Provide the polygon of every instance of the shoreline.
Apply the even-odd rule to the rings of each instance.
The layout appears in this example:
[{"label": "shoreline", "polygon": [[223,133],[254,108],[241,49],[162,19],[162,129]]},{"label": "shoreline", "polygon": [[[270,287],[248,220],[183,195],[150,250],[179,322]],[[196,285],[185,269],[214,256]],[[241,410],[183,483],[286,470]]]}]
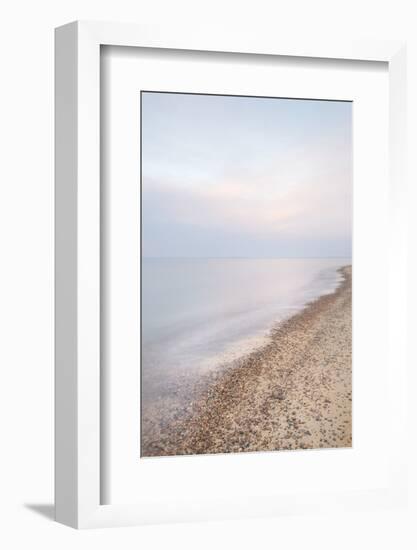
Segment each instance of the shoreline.
[{"label": "shoreline", "polygon": [[141,457],[178,455],[322,448],[350,447],[352,443],[351,420],[351,265],[339,269],[344,278],[333,293],[324,295],[306,305],[304,309],[271,330],[270,341],[208,379],[198,398],[187,407],[185,415],[174,411],[169,421],[164,423],[151,415],[142,424],[142,442]]}]

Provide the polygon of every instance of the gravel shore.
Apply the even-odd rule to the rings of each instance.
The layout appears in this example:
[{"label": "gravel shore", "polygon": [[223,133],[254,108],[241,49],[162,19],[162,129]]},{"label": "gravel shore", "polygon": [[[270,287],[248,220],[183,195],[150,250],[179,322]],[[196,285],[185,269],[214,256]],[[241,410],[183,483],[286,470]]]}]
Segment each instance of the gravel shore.
[{"label": "gravel shore", "polygon": [[268,344],[202,383],[198,399],[190,404],[185,411],[176,411],[174,405],[168,421],[162,422],[158,414],[157,406],[142,419],[142,456],[164,456],[168,455],[226,453],[233,452],[348,447],[352,445],[351,413],[352,409],[351,298],[351,266],[340,268],[344,280],[333,294],[323,296],[275,329]]}]

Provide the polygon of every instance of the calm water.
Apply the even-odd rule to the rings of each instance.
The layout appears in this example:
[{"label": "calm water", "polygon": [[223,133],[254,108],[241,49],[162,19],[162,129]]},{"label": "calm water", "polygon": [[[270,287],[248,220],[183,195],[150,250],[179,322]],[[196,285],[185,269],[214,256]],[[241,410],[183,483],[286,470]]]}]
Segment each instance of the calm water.
[{"label": "calm water", "polygon": [[142,395],[144,399],[157,397],[163,390],[186,372],[189,377],[211,369],[215,369],[267,342],[269,330],[275,325],[303,308],[307,302],[321,295],[333,292],[341,280],[337,268],[351,263],[349,259],[143,259],[142,265]]}]

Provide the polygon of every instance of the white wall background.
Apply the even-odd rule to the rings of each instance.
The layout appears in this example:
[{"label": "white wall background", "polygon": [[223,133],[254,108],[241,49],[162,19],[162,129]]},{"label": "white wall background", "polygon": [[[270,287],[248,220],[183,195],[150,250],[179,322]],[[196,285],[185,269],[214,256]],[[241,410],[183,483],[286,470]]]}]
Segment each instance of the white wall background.
[{"label": "white wall background", "polygon": [[[360,37],[400,38],[409,39],[409,117],[410,183],[410,213],[414,216],[409,230],[416,235],[417,180],[412,158],[416,150],[416,109],[410,98],[417,97],[417,57],[416,16],[412,0],[352,0],[348,2],[296,0],[289,2],[273,1],[215,0],[201,2],[190,0],[36,0],[10,0],[0,8],[0,98],[0,240],[1,244],[0,295],[0,546],[6,549],[34,547],[53,548],[133,548],[139,545],[143,548],[280,547],[287,549],[304,548],[350,548],[407,549],[417,547],[417,537],[413,523],[417,511],[412,509],[361,515],[302,517],[283,517],[272,520],[143,527],[100,531],[77,532],[52,522],[53,478],[53,28],[75,19],[85,19],[190,25],[211,24],[214,32],[218,23],[247,27],[248,33],[261,32],[266,25],[279,33],[304,36],[316,33]],[[410,409],[414,419],[416,378],[411,365],[417,365],[416,353],[411,349],[410,374]],[[410,280],[416,280],[415,245],[411,249]],[[415,424],[410,422],[410,448],[415,459]],[[409,301],[417,305],[416,292],[411,291]],[[416,315],[410,307],[410,321],[416,323]]]}]

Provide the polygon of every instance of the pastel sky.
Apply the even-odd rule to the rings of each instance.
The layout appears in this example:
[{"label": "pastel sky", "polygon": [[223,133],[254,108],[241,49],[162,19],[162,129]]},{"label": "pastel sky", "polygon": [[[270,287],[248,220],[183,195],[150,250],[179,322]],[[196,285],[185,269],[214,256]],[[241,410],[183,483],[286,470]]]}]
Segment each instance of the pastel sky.
[{"label": "pastel sky", "polygon": [[142,252],[144,257],[351,257],[352,224],[352,103],[344,102],[142,92]]}]

